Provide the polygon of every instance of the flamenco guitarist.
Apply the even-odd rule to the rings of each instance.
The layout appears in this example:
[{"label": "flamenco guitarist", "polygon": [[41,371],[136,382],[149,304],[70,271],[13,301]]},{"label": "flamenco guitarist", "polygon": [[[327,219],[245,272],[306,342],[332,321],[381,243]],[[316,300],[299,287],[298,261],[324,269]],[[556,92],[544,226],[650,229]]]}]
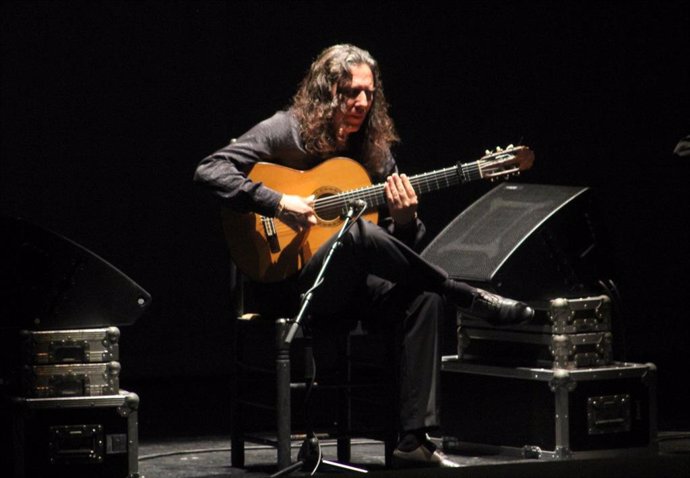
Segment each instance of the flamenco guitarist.
[{"label": "flamenco guitarist", "polygon": [[[399,367],[400,439],[392,457],[396,466],[460,466],[438,451],[426,433],[439,426],[438,388],[440,375],[440,356],[438,342],[439,323],[442,319],[444,299],[497,325],[531,320],[534,312],[524,303],[495,295],[449,278],[446,272],[422,259],[415,251],[426,230],[417,214],[418,196],[407,175],[399,174],[389,147],[398,140],[384,94],[378,64],[368,52],[352,45],[340,44],[325,49],[312,64],[287,110],[278,112],[255,126],[235,141],[204,159],[199,163],[194,179],[219,199],[223,206],[239,213],[250,213],[305,234],[319,222],[313,197],[288,194],[251,179],[252,168],[259,162],[268,162],[298,170],[309,170],[337,155],[352,158],[364,167],[373,180],[382,182],[386,201],[377,224],[359,219],[349,231],[331,263],[325,280],[314,296],[311,311],[314,321],[349,321],[354,315],[378,328],[399,326],[401,341]],[[327,240],[300,270],[296,280],[302,292],[312,284],[329,247]]]}]

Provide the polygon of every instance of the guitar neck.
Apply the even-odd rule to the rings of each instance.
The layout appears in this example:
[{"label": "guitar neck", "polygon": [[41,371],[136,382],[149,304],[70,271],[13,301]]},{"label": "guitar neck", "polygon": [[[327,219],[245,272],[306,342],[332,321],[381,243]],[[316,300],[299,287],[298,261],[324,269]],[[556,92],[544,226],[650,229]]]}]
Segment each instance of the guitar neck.
[{"label": "guitar neck", "polygon": [[[482,178],[480,161],[474,161],[409,177],[410,182],[416,193],[418,195],[442,189]],[[319,214],[323,212],[338,210],[346,207],[353,200],[364,200],[367,205],[367,210],[378,208],[386,203],[384,183],[373,185],[348,191],[315,200],[315,208]]]}]

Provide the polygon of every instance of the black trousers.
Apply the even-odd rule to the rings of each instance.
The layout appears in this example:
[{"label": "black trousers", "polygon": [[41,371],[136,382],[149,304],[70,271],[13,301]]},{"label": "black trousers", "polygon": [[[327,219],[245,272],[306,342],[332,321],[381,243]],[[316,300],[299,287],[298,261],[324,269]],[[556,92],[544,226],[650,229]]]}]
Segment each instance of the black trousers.
[{"label": "black trousers", "polygon": [[[360,219],[344,237],[343,244],[334,254],[327,269],[324,282],[315,291],[311,306],[314,317],[339,317],[343,320],[359,316],[376,327],[400,327],[399,361],[400,405],[400,426],[403,431],[439,427],[439,391],[440,369],[439,331],[444,315],[443,285],[447,279],[447,273],[426,261],[411,249],[378,226]],[[299,278],[299,288],[303,292],[312,286],[334,239],[321,247],[303,269]],[[468,286],[467,291],[469,304],[474,290]]]}]

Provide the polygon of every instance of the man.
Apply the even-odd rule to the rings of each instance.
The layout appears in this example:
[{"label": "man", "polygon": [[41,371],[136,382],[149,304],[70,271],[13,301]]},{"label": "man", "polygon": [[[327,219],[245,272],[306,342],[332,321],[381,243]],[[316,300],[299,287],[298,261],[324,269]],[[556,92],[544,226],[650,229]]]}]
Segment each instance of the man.
[{"label": "man", "polygon": [[[529,320],[534,312],[525,304],[500,297],[448,278],[446,272],[422,259],[414,250],[420,245],[425,229],[417,214],[418,198],[407,177],[399,173],[389,147],[398,140],[388,109],[377,63],[368,52],[345,43],[327,48],[315,60],[293,99],[291,107],[258,124],[231,144],[202,160],[196,172],[195,180],[212,191],[225,206],[240,212],[249,211],[277,219],[298,231],[317,224],[313,198],[286,194],[250,180],[247,175],[257,161],[267,161],[302,170],[310,169],[331,157],[344,156],[353,158],[365,167],[375,182],[383,182],[387,204],[377,225],[359,219],[350,230],[329,265],[325,281],[316,291],[311,307],[312,316],[364,316],[375,325],[397,325],[403,330],[399,362],[401,438],[393,457],[398,465],[458,466],[435,449],[426,432],[439,426],[437,390],[440,370],[438,327],[443,315],[443,296],[454,304],[495,323],[509,323]],[[330,246],[328,242],[317,250],[298,275],[302,293],[312,285]]]}]

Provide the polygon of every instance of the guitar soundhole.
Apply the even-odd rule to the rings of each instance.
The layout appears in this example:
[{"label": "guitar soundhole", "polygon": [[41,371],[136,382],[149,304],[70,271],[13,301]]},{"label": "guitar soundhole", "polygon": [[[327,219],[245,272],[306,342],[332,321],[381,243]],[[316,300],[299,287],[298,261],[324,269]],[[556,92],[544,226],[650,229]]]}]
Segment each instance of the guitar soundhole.
[{"label": "guitar soundhole", "polygon": [[328,187],[323,187],[314,192],[316,199],[315,209],[318,217],[323,223],[334,223],[340,220],[342,212],[342,201],[335,196],[341,192],[335,188],[327,186]]}]

